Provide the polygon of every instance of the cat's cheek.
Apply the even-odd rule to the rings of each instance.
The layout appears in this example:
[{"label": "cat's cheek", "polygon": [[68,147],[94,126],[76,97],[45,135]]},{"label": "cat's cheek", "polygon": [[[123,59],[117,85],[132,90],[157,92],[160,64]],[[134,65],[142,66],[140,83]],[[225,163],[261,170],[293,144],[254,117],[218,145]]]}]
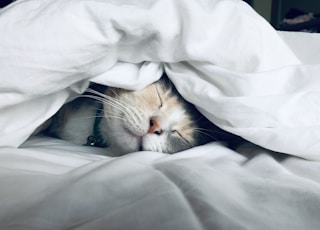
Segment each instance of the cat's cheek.
[{"label": "cat's cheek", "polygon": [[119,142],[118,144],[119,148],[121,148],[124,153],[129,153],[134,152],[139,150],[140,145],[140,141],[138,137],[134,136],[131,135],[127,133],[124,133],[120,136],[122,136],[122,138]]},{"label": "cat's cheek", "polygon": [[139,151],[140,146],[141,142],[140,143],[140,138],[132,135],[125,130],[121,130],[121,128],[116,128],[118,129],[112,130],[109,134],[107,139],[109,142],[111,146],[114,151],[118,151],[121,155]]}]

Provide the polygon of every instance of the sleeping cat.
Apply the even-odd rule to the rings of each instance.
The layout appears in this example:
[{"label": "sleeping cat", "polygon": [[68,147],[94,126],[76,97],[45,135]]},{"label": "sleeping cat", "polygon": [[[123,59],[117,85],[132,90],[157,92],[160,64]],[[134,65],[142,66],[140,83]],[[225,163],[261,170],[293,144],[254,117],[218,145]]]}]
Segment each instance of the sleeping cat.
[{"label": "sleeping cat", "polygon": [[99,91],[91,89],[89,89],[87,94],[65,105],[51,120],[51,124],[46,130],[47,134],[78,144],[84,144],[103,147],[110,147],[111,151],[119,155],[137,151],[141,151],[146,150],[167,153],[174,153],[213,141],[228,138],[232,135],[225,132],[215,126],[209,121],[179,94],[168,78],[164,75],[161,79],[141,90],[131,91],[118,88],[107,87]]}]

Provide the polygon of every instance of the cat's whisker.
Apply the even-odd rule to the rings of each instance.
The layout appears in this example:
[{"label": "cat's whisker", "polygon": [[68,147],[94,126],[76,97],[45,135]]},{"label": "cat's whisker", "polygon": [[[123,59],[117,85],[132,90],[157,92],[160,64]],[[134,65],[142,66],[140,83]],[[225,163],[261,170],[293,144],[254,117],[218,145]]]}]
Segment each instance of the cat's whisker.
[{"label": "cat's whisker", "polygon": [[[135,109],[129,104],[123,103],[122,101],[118,100],[115,98],[110,97],[110,100],[106,100],[105,103],[108,103],[115,108],[119,110],[128,115],[130,115],[130,113],[134,113]],[[109,103],[112,102],[113,104]]]},{"label": "cat's whisker", "polygon": [[[109,96],[96,91],[91,89],[88,89],[87,92],[95,94],[96,95],[84,95],[84,97],[88,97],[102,102],[107,104],[111,106],[128,115],[131,115],[130,112],[134,112],[134,110],[131,105],[123,103],[123,102],[114,97]],[[115,94],[114,90],[113,91]]]},{"label": "cat's whisker", "polygon": [[73,121],[81,120],[90,119],[94,118],[99,117],[103,118],[105,116],[87,116],[83,117],[71,118],[69,119]]},{"label": "cat's whisker", "polygon": [[[135,109],[129,104],[123,103],[120,99],[119,101],[116,97],[112,97],[105,94],[89,88],[87,91],[88,92],[96,95],[100,97],[101,98],[96,97],[95,99],[105,103],[111,106],[129,116],[133,119],[137,117],[139,117],[137,113],[136,115]],[[110,87],[109,90],[115,95],[119,97],[119,95],[115,90]],[[92,97],[93,99],[92,95],[86,95]],[[134,114],[135,116],[132,115]]]},{"label": "cat's whisker", "polygon": [[[119,115],[119,114],[114,111],[110,110],[109,109],[107,113],[105,113],[105,117],[110,118],[114,118],[119,119],[125,121],[124,116]],[[132,111],[123,111],[126,116],[131,118],[134,119],[134,116],[132,114],[135,114],[133,110],[131,114],[131,112]],[[119,108],[116,109],[120,110]]]},{"label": "cat's whisker", "polygon": [[112,93],[118,97],[120,96],[111,86],[109,89]]},{"label": "cat's whisker", "polygon": [[124,117],[116,113],[117,112],[107,111],[109,112],[105,113],[103,117],[108,118],[114,118],[122,120],[125,120]]},{"label": "cat's whisker", "polygon": [[108,111],[108,114],[106,114],[104,113],[104,109],[97,108],[99,109],[93,108],[87,108],[90,109],[93,111],[95,111],[93,110],[97,111],[97,114],[101,114],[102,115],[97,115],[93,116],[83,117],[84,119],[99,118],[103,118],[107,117],[119,119],[124,120],[124,118],[116,114],[117,113],[112,114],[111,111]]},{"label": "cat's whisker", "polygon": [[208,132],[213,133],[219,134],[223,134],[226,132],[222,131],[221,131],[213,129],[198,128],[194,128],[194,130],[200,131],[208,133]]},{"label": "cat's whisker", "polygon": [[192,130],[196,133],[198,133],[206,136],[211,138],[212,139],[216,141],[218,140],[217,137],[214,136],[206,132],[202,131],[198,129],[197,129]]},{"label": "cat's whisker", "polygon": [[106,116],[103,115],[99,116],[89,116],[83,117],[73,118],[69,119],[74,121],[81,120],[96,118],[104,118],[108,117],[109,118],[113,118],[117,119],[124,120],[124,118],[119,116],[113,115],[108,115]]},{"label": "cat's whisker", "polygon": [[[112,97],[107,95],[94,90],[89,88],[87,91],[88,92],[94,94],[95,96],[99,96],[100,97],[99,100],[103,102],[112,102],[119,105],[120,106],[124,108],[128,108],[126,107],[128,106],[121,101],[119,99],[118,101],[116,97]],[[112,88],[109,89],[113,91],[111,92],[113,92],[117,95]],[[91,95],[87,95],[85,96],[89,96]],[[98,101],[98,97],[96,98]],[[106,100],[103,100],[104,99]]]},{"label": "cat's whisker", "polygon": [[107,118],[113,118],[118,119],[123,121],[126,120],[122,117],[117,116],[113,115],[115,116],[109,115],[104,116]]},{"label": "cat's whisker", "polygon": [[126,114],[128,114],[127,110],[129,109],[127,108],[123,105],[119,103],[115,103],[117,102],[114,100],[107,100],[104,98],[99,97],[94,95],[85,95],[83,96],[89,98],[94,99],[101,102],[109,105],[113,107]]},{"label": "cat's whisker", "polygon": [[94,94],[92,95],[82,95],[85,97],[93,98],[102,102],[106,101],[102,99],[108,99],[108,101],[111,101],[117,103],[121,106],[125,106],[118,100],[117,102],[117,99],[115,97],[111,97],[105,94],[99,92],[95,90],[89,88],[88,90],[87,88],[87,92],[90,93]]},{"label": "cat's whisker", "polygon": [[[140,117],[138,113],[136,112],[144,113],[138,108],[133,108],[130,104],[126,104],[116,98],[111,97],[107,95],[103,95],[103,96],[102,100],[101,98],[97,99],[117,109],[125,114],[130,118],[133,120],[140,121],[139,117]],[[136,110],[139,109],[139,111]]]},{"label": "cat's whisker", "polygon": [[[90,88],[89,87],[86,91],[87,93],[91,93],[98,96],[103,97],[105,97],[105,94]],[[85,94],[85,95],[82,96],[89,96]]]}]

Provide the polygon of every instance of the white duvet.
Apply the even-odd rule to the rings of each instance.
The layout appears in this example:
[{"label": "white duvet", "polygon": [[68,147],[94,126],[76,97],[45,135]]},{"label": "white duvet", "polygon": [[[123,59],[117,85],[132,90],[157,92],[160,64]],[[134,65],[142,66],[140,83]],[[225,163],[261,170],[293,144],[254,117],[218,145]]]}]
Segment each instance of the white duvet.
[{"label": "white duvet", "polygon": [[[152,1],[116,0],[29,0],[15,2],[0,12],[0,229],[319,229],[320,223],[320,126],[320,35],[314,34],[277,32],[241,0],[201,0],[193,1],[171,0]],[[253,143],[241,147],[235,152],[218,143],[212,143],[173,155],[148,152],[133,153],[119,158],[104,157],[105,150],[78,146],[59,140],[29,136],[39,125],[51,116],[71,97],[84,91],[90,81],[130,89],[142,88],[160,77],[164,69],[185,99],[193,103],[213,122],[222,128],[241,136]]]}]

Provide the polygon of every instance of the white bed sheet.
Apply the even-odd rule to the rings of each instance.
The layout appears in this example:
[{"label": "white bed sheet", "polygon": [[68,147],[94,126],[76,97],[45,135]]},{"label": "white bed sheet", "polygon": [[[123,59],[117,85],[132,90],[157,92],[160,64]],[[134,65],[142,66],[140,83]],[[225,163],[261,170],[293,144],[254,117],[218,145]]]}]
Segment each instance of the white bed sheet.
[{"label": "white bed sheet", "polygon": [[24,144],[21,149],[0,149],[0,172],[1,178],[0,201],[0,229],[140,229],[193,229],[318,229],[320,222],[319,218],[320,206],[320,180],[319,176],[320,162],[314,162],[298,158],[276,154],[249,144],[234,152],[219,143],[213,143],[173,155],[149,152],[133,153],[122,157],[114,158],[93,154],[101,154],[101,149],[80,147],[60,140],[44,138],[34,138]]},{"label": "white bed sheet", "polygon": [[[18,1],[0,12],[0,228],[7,229],[248,229],[319,229],[320,197],[320,131],[319,127],[320,79],[320,35],[278,32],[242,1],[234,0],[185,1],[179,0],[144,1],[78,0],[29,0]],[[53,114],[73,95],[83,92],[90,81],[132,89],[140,88],[156,80],[161,76],[164,68],[182,95],[195,104],[205,115],[219,126],[270,150],[250,144],[241,147],[235,152],[216,142],[173,155],[149,152],[134,153],[118,158],[103,156],[106,150],[73,145],[60,140],[30,136],[39,125]],[[276,154],[277,150],[289,155]]]}]

